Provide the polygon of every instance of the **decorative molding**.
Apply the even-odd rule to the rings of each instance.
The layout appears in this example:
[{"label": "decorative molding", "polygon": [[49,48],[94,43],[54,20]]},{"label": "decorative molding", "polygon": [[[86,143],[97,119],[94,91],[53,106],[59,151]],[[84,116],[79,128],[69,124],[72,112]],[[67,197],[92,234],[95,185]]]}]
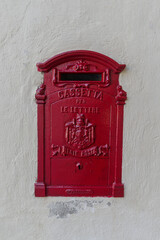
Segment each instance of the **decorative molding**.
[{"label": "decorative molding", "polygon": [[82,84],[74,83],[66,83],[68,82],[64,83],[58,83],[53,81],[54,85],[57,87],[64,87],[69,86],[75,88],[82,88],[80,87],[84,88],[82,87],[86,88],[90,86],[92,84],[86,83],[80,83]]},{"label": "decorative molding", "polygon": [[77,61],[75,64],[71,64],[66,67],[67,70],[71,68],[73,69],[71,70],[78,71],[89,71],[90,67],[90,66],[86,61],[81,59],[82,60]]},{"label": "decorative molding", "polygon": [[116,183],[114,182],[112,186],[112,196],[115,197],[124,197],[124,184],[120,183]]},{"label": "decorative molding", "polygon": [[83,50],[73,50],[75,51],[70,51],[63,53],[57,55],[49,59],[43,63],[37,63],[37,67],[38,71],[43,72],[47,72],[54,68],[58,65],[66,62],[78,60],[78,61],[82,59],[93,61],[101,64],[102,62],[103,64],[105,63],[107,68],[109,68],[115,72],[115,73],[119,73],[122,72],[126,65],[124,64],[120,64],[115,61],[112,59],[104,55],[93,51]]},{"label": "decorative molding", "polygon": [[73,195],[84,195],[85,196],[89,194],[89,195],[93,194],[93,190],[91,189],[79,189],[69,188],[71,189],[66,189],[65,191],[67,194],[72,196]]},{"label": "decorative molding", "polygon": [[104,79],[104,82],[103,83],[98,85],[98,87],[102,87],[103,88],[108,87],[111,83],[110,77],[110,73],[109,69],[106,69],[104,73],[103,72],[104,76],[103,75]]},{"label": "decorative molding", "polygon": [[45,185],[44,182],[36,182],[35,185],[35,196],[38,197],[45,197],[46,195],[45,189]]},{"label": "decorative molding", "polygon": [[[63,87],[70,86],[76,88],[84,87],[86,88],[94,85],[95,86],[98,88],[104,88],[108,87],[111,83],[110,75],[110,71],[111,70],[107,69],[102,73],[102,80],[104,81],[99,82],[95,81],[97,82],[88,82],[84,83],[86,82],[81,83],[74,81],[76,82],[66,82],[68,81],[60,83],[58,79],[58,75],[59,75],[58,71],[55,67],[52,71],[52,83],[57,87]],[[70,67],[74,67],[76,65],[70,65]],[[92,73],[96,73],[98,72],[94,72]],[[77,71],[79,71],[78,69]],[[66,72],[67,74],[67,71]]]},{"label": "decorative molding", "polygon": [[127,94],[122,88],[122,86],[118,85],[117,88],[117,94],[115,98],[116,99],[116,103],[119,105],[124,105],[127,98]]},{"label": "decorative molding", "polygon": [[51,158],[58,155],[63,156],[83,157],[96,156],[106,156],[108,157],[109,152],[109,148],[108,144],[103,145],[99,146],[94,146],[86,149],[80,150],[76,150],[66,146],[60,146],[53,144],[51,146]]},{"label": "decorative molding", "polygon": [[42,105],[45,101],[45,97],[46,99],[45,92],[45,88],[46,88],[43,82],[38,88],[36,91],[35,97],[37,101],[36,101],[39,105],[41,103]]},{"label": "decorative molding", "polygon": [[55,67],[52,72],[52,80],[53,84],[56,84],[57,82],[57,69]]}]

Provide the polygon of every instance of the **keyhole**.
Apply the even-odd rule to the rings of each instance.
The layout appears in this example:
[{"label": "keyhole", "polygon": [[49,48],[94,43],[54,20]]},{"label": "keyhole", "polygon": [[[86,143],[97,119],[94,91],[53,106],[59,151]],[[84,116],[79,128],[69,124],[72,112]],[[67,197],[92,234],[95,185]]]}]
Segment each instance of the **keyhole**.
[{"label": "keyhole", "polygon": [[81,163],[77,163],[76,166],[78,170],[80,170],[84,167],[83,166]]}]

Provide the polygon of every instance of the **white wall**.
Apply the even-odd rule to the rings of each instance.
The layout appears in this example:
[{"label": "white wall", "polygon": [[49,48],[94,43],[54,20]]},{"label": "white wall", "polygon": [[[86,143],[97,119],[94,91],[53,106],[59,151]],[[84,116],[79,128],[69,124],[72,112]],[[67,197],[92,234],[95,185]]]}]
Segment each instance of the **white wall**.
[{"label": "white wall", "polygon": [[[156,0],[60,0],[0,0],[0,43],[1,115],[0,134],[1,138],[0,177],[0,240],[7,240],[131,240],[160,240],[160,183],[159,179],[160,173],[160,96],[159,92],[160,84],[160,1]],[[125,106],[124,132],[123,181],[125,185],[125,198],[118,199],[108,198],[34,198],[34,185],[37,169],[37,157],[36,106],[34,98],[35,90],[42,80],[42,75],[36,71],[35,63],[48,59],[58,53],[73,49],[86,49],[96,51],[109,56],[119,62],[127,64],[127,68],[120,76],[120,81],[128,95],[128,100]]]}]

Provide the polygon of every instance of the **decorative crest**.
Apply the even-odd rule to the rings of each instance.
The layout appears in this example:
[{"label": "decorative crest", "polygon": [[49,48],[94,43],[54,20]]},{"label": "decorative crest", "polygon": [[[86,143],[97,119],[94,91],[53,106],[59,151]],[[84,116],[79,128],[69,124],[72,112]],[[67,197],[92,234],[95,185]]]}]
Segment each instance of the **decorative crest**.
[{"label": "decorative crest", "polygon": [[115,97],[117,101],[117,104],[122,105],[124,105],[127,98],[127,94],[122,88],[122,86],[118,85],[117,88],[117,96]]},{"label": "decorative crest", "polygon": [[45,94],[45,88],[46,88],[43,82],[38,88],[36,91],[35,98],[37,99],[37,103],[43,103],[46,97]]},{"label": "decorative crest", "polygon": [[82,60],[78,61],[74,66],[73,69],[76,71],[88,71],[89,70],[89,66],[86,61]]},{"label": "decorative crest", "polygon": [[94,125],[88,122],[88,119],[85,119],[85,116],[82,114],[77,114],[76,118],[74,118],[72,122],[69,122],[65,124],[66,131],[65,133],[65,137],[66,141],[71,147],[79,149],[83,149],[88,147],[92,144],[94,143],[95,137]]}]

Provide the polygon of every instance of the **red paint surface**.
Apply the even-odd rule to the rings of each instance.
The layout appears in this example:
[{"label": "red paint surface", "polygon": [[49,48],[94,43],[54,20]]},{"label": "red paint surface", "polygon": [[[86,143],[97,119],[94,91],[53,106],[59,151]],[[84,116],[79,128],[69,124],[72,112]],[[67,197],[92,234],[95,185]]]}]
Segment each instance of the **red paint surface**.
[{"label": "red paint surface", "polygon": [[[122,150],[123,128],[123,108],[126,98],[126,93],[119,84],[118,78],[120,73],[125,67],[125,65],[121,65],[109,58],[101,54],[91,51],[81,50],[79,51],[73,51],[60,54],[50,59],[44,63],[37,64],[38,70],[44,72],[44,81],[37,90],[36,95],[38,110],[38,176],[35,185],[35,196],[41,197],[44,196],[93,196],[124,197],[124,187],[121,182],[122,170]],[[80,73],[78,74],[100,73],[102,77],[101,81],[67,81],[60,79],[62,73]]]}]

